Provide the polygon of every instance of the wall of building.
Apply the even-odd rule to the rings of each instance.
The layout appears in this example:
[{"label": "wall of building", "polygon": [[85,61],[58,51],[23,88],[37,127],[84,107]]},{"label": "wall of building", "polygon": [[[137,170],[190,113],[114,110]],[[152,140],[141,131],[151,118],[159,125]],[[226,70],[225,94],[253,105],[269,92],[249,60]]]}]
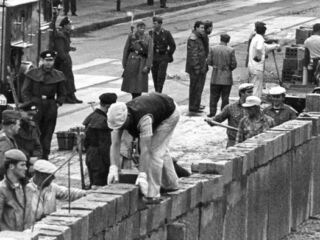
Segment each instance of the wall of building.
[{"label": "wall of building", "polygon": [[[316,112],[308,105],[309,115],[285,123],[233,147],[214,153],[208,153],[208,157],[192,167],[198,171],[189,177],[181,179],[181,188],[177,191],[167,194],[160,204],[146,205],[140,200],[137,186],[129,184],[118,184],[104,187],[72,203],[70,212],[64,207],[36,224],[34,235],[38,235],[38,239],[62,240],[129,240],[133,239],[160,240],[239,240],[243,239],[252,240],[277,240],[286,235],[309,217],[320,212],[320,158],[320,112]],[[313,95],[306,99],[315,106],[314,100],[320,102],[320,94],[317,98]]]}]

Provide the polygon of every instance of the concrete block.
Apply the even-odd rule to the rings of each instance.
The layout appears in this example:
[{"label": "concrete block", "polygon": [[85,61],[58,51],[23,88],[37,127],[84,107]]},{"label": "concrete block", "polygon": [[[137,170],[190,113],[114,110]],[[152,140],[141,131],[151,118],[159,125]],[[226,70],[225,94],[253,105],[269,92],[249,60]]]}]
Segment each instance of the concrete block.
[{"label": "concrete block", "polygon": [[120,240],[119,235],[119,225],[115,224],[117,225],[115,225],[111,227],[106,229],[106,231],[104,235],[104,240]]},{"label": "concrete block", "polygon": [[139,223],[140,229],[139,236],[145,236],[147,234],[148,220],[148,214],[149,208],[145,208],[147,209],[140,210],[139,213]]},{"label": "concrete block", "polygon": [[0,239],[5,240],[38,240],[39,238],[38,234],[32,234],[34,233],[24,231],[24,232],[6,231],[1,231],[0,234]]},{"label": "concrete block", "polygon": [[228,160],[208,160],[210,159],[206,160],[199,161],[199,172],[202,174],[213,174],[222,175],[222,180],[224,184],[226,184],[232,181],[233,177],[233,162]]},{"label": "concrete block", "polygon": [[247,210],[246,203],[247,205],[246,196],[246,178],[243,178],[242,181],[233,182],[226,187],[226,213],[224,219],[223,232],[224,240],[230,240],[237,239],[239,240],[246,239],[246,224]]},{"label": "concrete block", "polygon": [[172,223],[167,226],[167,240],[185,240],[187,239],[186,228],[185,224],[181,223]]},{"label": "concrete block", "polygon": [[196,182],[194,181],[190,181],[186,180],[189,178],[184,178],[179,180],[179,187],[183,189],[187,189],[188,188],[190,192],[190,209],[192,209],[196,207],[201,201],[202,190],[202,186],[200,181]]},{"label": "concrete block", "polygon": [[222,176],[220,175],[212,175],[204,174],[206,175],[200,174],[194,174],[189,177],[192,178],[201,180],[202,187],[201,198],[201,203],[204,203],[212,201],[217,200],[223,197],[224,183],[223,185]]},{"label": "concrete block", "polygon": [[72,238],[71,234],[71,230],[69,227],[60,225],[51,225],[46,224],[41,221],[39,222],[37,222],[34,226],[34,233],[39,235],[40,239],[41,239],[42,235],[44,237],[54,237],[55,239],[56,240],[71,240]]},{"label": "concrete block", "polygon": [[199,171],[199,165],[196,163],[192,163],[191,166],[191,172],[194,173],[198,173]]},{"label": "concrete block", "polygon": [[147,217],[147,233],[157,229],[170,219],[173,209],[173,200],[169,197],[167,197],[158,204],[147,205],[148,210]]},{"label": "concrete block", "polygon": [[267,239],[268,210],[269,186],[269,165],[261,167],[254,172],[248,176],[247,183],[247,240]]},{"label": "concrete block", "polygon": [[74,217],[54,216],[48,216],[42,220],[43,223],[49,225],[66,226],[70,228],[71,232],[71,240],[85,240],[89,239],[89,235],[88,226],[84,220],[80,217]]},{"label": "concrete block", "polygon": [[[199,235],[200,217],[200,209],[197,207],[190,211],[184,216],[180,218],[179,218],[178,222],[181,223],[183,223],[185,227],[185,232],[186,232],[185,236],[185,240],[197,240],[199,239]],[[176,239],[171,237],[171,236],[175,236],[174,235],[170,233],[169,229],[167,229],[168,231],[168,240],[170,235],[171,239]]]},{"label": "concrete block", "polygon": [[308,121],[312,121],[312,135],[315,136],[319,135],[320,127],[320,116],[314,115],[308,113],[304,113],[305,115],[300,116],[296,119],[299,120]]},{"label": "concrete block", "polygon": [[291,224],[290,226],[291,216],[290,217],[291,209],[291,159],[289,158],[290,154],[285,154],[275,159],[270,163],[269,180],[269,185],[270,189],[269,194],[269,202],[267,238],[269,240],[276,240],[281,239],[285,236],[290,233]]},{"label": "concrete block", "polygon": [[168,196],[171,198],[172,202],[172,208],[169,216],[169,220],[173,221],[173,220],[189,211],[190,207],[191,199],[191,192],[189,188],[180,188],[179,190],[172,192],[167,193],[166,196]]},{"label": "concrete block", "polygon": [[249,173],[248,172],[252,170],[253,170],[255,166],[254,167],[255,161],[255,151],[257,144],[248,143],[246,142],[241,142],[243,143],[236,144],[235,147],[237,147],[239,151],[240,151],[245,154],[247,159],[246,163],[244,163],[243,168],[243,172]]},{"label": "concrete block", "polygon": [[320,187],[319,189],[320,183],[320,154],[320,137],[319,136],[315,137],[311,140],[311,150],[310,148],[312,164],[311,167],[311,194],[312,192],[311,199],[311,204],[310,215],[313,216],[320,214],[320,200],[319,202],[320,196]]},{"label": "concrete block", "polygon": [[222,240],[223,238],[223,226],[226,209],[225,199],[220,199],[220,200],[208,203],[201,206],[200,211],[200,223],[199,236],[199,240]]},{"label": "concrete block", "polygon": [[131,219],[132,217],[133,226],[132,235],[132,239],[138,239],[140,235],[140,216],[139,212],[136,212],[135,214],[130,217]]},{"label": "concrete block", "polygon": [[306,95],[306,107],[305,111],[308,112],[320,112],[320,103],[319,105],[320,99],[320,95],[318,94],[310,93]]},{"label": "concrete block", "polygon": [[310,190],[311,176],[311,160],[310,142],[308,142],[298,147],[292,152],[292,156],[288,156],[292,158],[292,185],[291,183],[292,190],[292,228],[295,230],[297,226],[309,217],[309,200],[311,192]]},{"label": "concrete block", "polygon": [[146,239],[147,240],[158,240],[163,239],[163,240],[167,239],[167,231],[166,227],[162,227],[157,230],[157,231],[150,233]]}]

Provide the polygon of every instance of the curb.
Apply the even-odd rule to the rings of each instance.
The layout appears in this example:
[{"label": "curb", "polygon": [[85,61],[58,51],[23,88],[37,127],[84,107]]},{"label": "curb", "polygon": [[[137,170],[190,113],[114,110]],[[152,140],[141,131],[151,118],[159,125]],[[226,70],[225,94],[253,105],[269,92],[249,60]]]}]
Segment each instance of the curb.
[{"label": "curb", "polygon": [[[131,17],[127,16],[123,17],[117,17],[105,20],[105,21],[98,22],[94,22],[87,25],[76,27],[73,31],[73,35],[76,36],[81,34],[84,33],[96,30],[110,26],[121,23],[128,22],[131,20]],[[164,13],[177,11],[189,8],[205,5],[219,0],[200,0],[198,1],[192,2],[164,9],[160,8],[153,10],[149,10],[145,12],[139,13],[135,15],[135,19],[139,19],[151,16],[155,13],[156,14],[162,14]]]}]

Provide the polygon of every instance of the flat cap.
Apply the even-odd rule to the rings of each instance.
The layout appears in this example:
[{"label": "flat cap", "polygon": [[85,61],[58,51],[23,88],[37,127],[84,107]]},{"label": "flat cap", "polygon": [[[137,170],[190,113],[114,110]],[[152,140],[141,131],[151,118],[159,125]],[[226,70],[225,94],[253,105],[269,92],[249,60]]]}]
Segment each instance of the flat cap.
[{"label": "flat cap", "polygon": [[164,23],[163,22],[163,18],[159,16],[155,16],[151,19],[153,19],[153,22],[158,22],[160,24]]},{"label": "flat cap", "polygon": [[269,94],[272,95],[279,95],[284,94],[286,93],[286,89],[280,86],[274,86],[276,87],[272,87],[269,91]]},{"label": "flat cap", "polygon": [[26,156],[21,150],[15,149],[11,149],[7,151],[6,151],[4,155],[5,155],[5,161],[13,160],[18,161],[27,161],[27,157]]},{"label": "flat cap", "polygon": [[43,59],[54,59],[56,57],[57,53],[54,51],[50,50],[46,50],[40,53],[40,57]]},{"label": "flat cap", "polygon": [[3,123],[12,123],[17,120],[21,119],[21,115],[18,111],[12,110],[4,110],[2,113],[2,119]]},{"label": "flat cap", "polygon": [[126,120],[127,119],[128,111],[126,104],[122,102],[116,102],[118,103],[111,104],[110,108],[108,110],[107,115],[108,121],[108,127],[112,129],[118,129],[122,127]]},{"label": "flat cap", "polygon": [[251,83],[243,83],[239,85],[238,91],[247,90],[255,88],[253,87],[255,86]]},{"label": "flat cap", "polygon": [[260,106],[261,102],[261,99],[259,97],[253,96],[248,96],[246,99],[245,103],[242,104],[243,107],[247,107]]},{"label": "flat cap", "polygon": [[63,27],[64,26],[73,22],[69,19],[70,18],[66,16],[66,17],[63,18],[60,23],[59,26]]},{"label": "flat cap", "polygon": [[103,94],[99,96],[99,99],[101,103],[106,104],[112,104],[116,102],[117,100],[117,95],[114,93],[103,93]]},{"label": "flat cap", "polygon": [[24,111],[36,111],[37,109],[37,108],[36,104],[31,101],[27,102],[26,102],[19,105],[19,109],[23,110]]},{"label": "flat cap", "polygon": [[0,94],[0,106],[6,106],[7,104],[7,98],[2,94]]},{"label": "flat cap", "polygon": [[57,167],[53,164],[47,160],[37,160],[34,164],[33,166],[34,170],[42,173],[53,174],[57,169]]}]

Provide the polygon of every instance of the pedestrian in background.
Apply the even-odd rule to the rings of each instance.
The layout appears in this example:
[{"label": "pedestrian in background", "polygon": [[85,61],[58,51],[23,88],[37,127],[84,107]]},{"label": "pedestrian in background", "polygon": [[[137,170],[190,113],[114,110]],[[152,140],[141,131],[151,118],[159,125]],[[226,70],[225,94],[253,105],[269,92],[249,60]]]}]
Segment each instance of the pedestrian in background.
[{"label": "pedestrian in background", "polygon": [[[211,119],[217,122],[224,122],[227,118],[228,120],[228,125],[232,127],[237,128],[239,127],[240,120],[244,117],[246,113],[245,108],[241,105],[245,102],[247,97],[252,96],[253,90],[253,84],[249,83],[244,83],[240,85],[238,89],[239,93],[239,100],[224,107],[220,113]],[[228,142],[227,143],[227,148],[231,146],[235,145],[236,141],[237,131],[231,130],[233,129],[227,129]],[[216,126],[209,119],[207,122],[210,126]]]},{"label": "pedestrian in background", "polygon": [[63,0],[64,13],[65,17],[66,15],[67,17],[70,7],[71,9],[72,16],[79,16],[76,13],[77,8],[76,5],[76,0]]},{"label": "pedestrian in background", "polygon": [[26,182],[25,180],[27,167],[26,166],[27,159],[23,152],[17,149],[11,149],[6,152],[4,161],[5,177],[0,183],[0,231],[23,231],[25,228],[25,222],[27,202],[26,194]]},{"label": "pedestrian in background", "polygon": [[46,50],[40,54],[43,63],[40,67],[30,70],[26,75],[22,89],[22,97],[25,102],[33,102],[37,107],[38,111],[34,117],[35,121],[39,127],[40,131],[40,140],[42,148],[42,159],[48,159],[50,152],[52,138],[56,124],[58,107],[62,106],[65,98],[65,77],[63,73],[55,69],[54,68],[54,59],[56,55],[55,51]]},{"label": "pedestrian in background", "polygon": [[233,84],[233,80],[232,71],[237,67],[237,63],[234,48],[227,46],[230,41],[230,36],[227,34],[221,34],[220,37],[220,44],[215,46],[211,48],[207,61],[208,65],[212,67],[212,73],[210,85],[210,112],[208,117],[214,117],[217,111],[217,106],[220,96],[222,101],[221,106],[221,110],[227,105],[229,104],[229,98],[231,90]]},{"label": "pedestrian in background", "polygon": [[117,95],[113,93],[105,93],[99,96],[100,102],[100,107],[94,110],[94,112],[87,116],[83,123],[85,127],[85,136],[84,145],[86,149],[86,163],[88,170],[90,182],[90,185],[102,186],[107,185],[107,176],[109,172],[110,162],[111,131],[107,123],[107,116],[106,114],[111,104],[116,102],[117,98]]},{"label": "pedestrian in background", "polygon": [[203,112],[200,108],[202,94],[204,86],[207,69],[205,45],[206,43],[204,37],[204,23],[201,21],[195,21],[194,28],[187,42],[187,50],[186,69],[185,71],[189,74],[190,78],[189,95],[189,109],[190,115],[196,115]]},{"label": "pedestrian in background", "polygon": [[266,54],[270,51],[275,50],[280,48],[280,44],[269,44],[265,43],[264,35],[267,29],[265,23],[261,22],[257,22],[255,25],[255,31],[256,33],[252,39],[249,48],[248,66],[249,76],[249,82],[254,83],[254,88],[253,95],[260,98],[262,94],[263,85],[264,65]]},{"label": "pedestrian in background", "polygon": [[84,101],[79,100],[75,95],[76,90],[75,85],[74,75],[72,69],[72,60],[70,55],[70,51],[76,51],[76,48],[71,46],[71,41],[70,36],[72,29],[72,24],[71,20],[67,17],[66,17],[61,20],[60,25],[61,28],[57,30],[56,34],[54,36],[54,46],[53,48],[57,53],[55,60],[54,68],[62,72],[65,76],[66,96],[65,103],[74,104],[78,103],[82,103]]},{"label": "pedestrian in background", "polygon": [[125,92],[131,93],[133,99],[134,98],[140,96],[144,92],[148,92],[148,74],[150,71],[153,59],[153,46],[152,39],[149,34],[146,34],[145,31],[146,26],[144,22],[138,22],[136,26],[137,30],[133,33],[130,33],[125,44],[123,54],[122,65],[124,69],[123,76],[123,80],[121,90]]},{"label": "pedestrian in background", "polygon": [[246,98],[246,102],[241,105],[246,109],[246,115],[240,121],[237,135],[236,139],[236,143],[240,143],[271,128],[275,126],[275,123],[273,119],[262,112],[260,108],[261,103],[261,99],[255,96],[250,96]]},{"label": "pedestrian in background", "polygon": [[153,55],[152,74],[154,85],[155,91],[161,93],[162,91],[166,76],[167,66],[168,68],[168,63],[173,61],[173,55],[176,49],[176,45],[174,40],[170,32],[162,28],[163,18],[156,16],[153,19],[153,29],[149,33],[153,40],[153,51],[154,49]]},{"label": "pedestrian in background", "polygon": [[284,104],[286,89],[280,86],[277,86],[270,89],[269,94],[271,102],[271,105],[267,107],[263,110],[263,113],[269,116],[274,119],[275,123],[275,126],[279,125],[287,121],[295,119],[297,116],[297,111],[292,108],[291,106]]},{"label": "pedestrian in background", "polygon": [[18,145],[16,141],[14,136],[18,133],[20,126],[20,122],[21,116],[19,112],[18,111],[10,110],[6,110],[2,112],[2,129],[0,132],[0,180],[2,180],[4,176],[5,172],[4,166],[5,156],[5,152],[11,149],[19,148],[18,147]]}]

